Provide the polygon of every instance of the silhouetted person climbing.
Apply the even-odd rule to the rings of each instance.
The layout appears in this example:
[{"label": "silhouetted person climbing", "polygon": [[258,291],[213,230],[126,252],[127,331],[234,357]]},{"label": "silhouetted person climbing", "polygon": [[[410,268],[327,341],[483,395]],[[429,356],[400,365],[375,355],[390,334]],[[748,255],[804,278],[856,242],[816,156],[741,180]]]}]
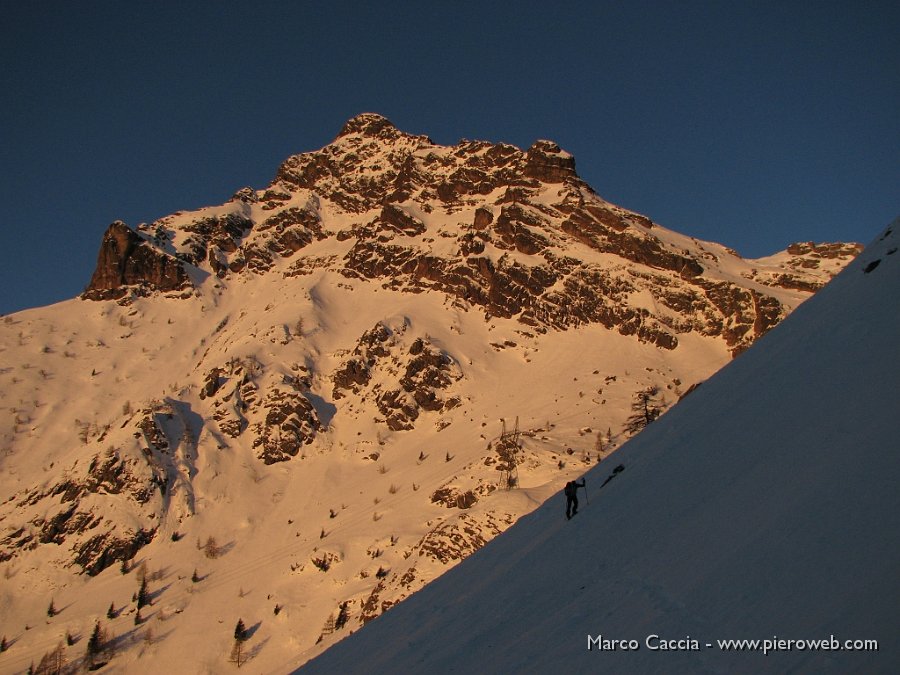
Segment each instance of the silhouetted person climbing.
[{"label": "silhouetted person climbing", "polygon": [[567,500],[566,509],[566,514],[568,520],[577,513],[578,507],[577,491],[578,487],[585,488],[585,481],[583,478],[580,483],[576,481],[571,481],[566,484],[564,491]]}]

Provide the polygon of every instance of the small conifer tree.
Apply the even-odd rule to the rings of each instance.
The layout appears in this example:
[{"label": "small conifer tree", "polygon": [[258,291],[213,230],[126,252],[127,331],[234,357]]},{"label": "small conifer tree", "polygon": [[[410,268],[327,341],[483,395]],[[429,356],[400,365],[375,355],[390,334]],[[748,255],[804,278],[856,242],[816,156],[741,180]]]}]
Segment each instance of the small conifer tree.
[{"label": "small conifer tree", "polygon": [[335,620],[334,625],[336,630],[341,630],[346,624],[349,618],[348,606],[348,602],[344,600],[339,606],[339,610],[337,618]]},{"label": "small conifer tree", "polygon": [[239,667],[246,661],[243,653],[243,644],[248,639],[247,630],[242,619],[239,619],[234,630],[234,642],[231,655],[231,661],[233,662]]},{"label": "small conifer tree", "polygon": [[631,406],[632,414],[626,422],[625,428],[631,435],[636,434],[642,430],[660,416],[662,412],[657,396],[659,392],[658,388],[651,387],[647,389],[637,392],[635,399]]},{"label": "small conifer tree", "polygon": [[40,674],[54,675],[58,675],[62,673],[66,662],[62,643],[60,642],[54,650],[44,654],[39,663],[36,672],[32,667],[32,671]]},{"label": "small conifer tree", "polygon": [[85,666],[88,670],[93,669],[100,665],[102,661],[102,656],[106,646],[107,636],[99,621],[95,625],[95,627],[87,644],[85,655]]},{"label": "small conifer tree", "polygon": [[212,559],[218,558],[221,554],[221,550],[215,538],[211,536],[209,536],[204,545],[203,549],[206,557]]},{"label": "small conifer tree", "polygon": [[66,662],[64,647],[62,642],[60,640],[55,649],[50,654],[50,659],[48,673],[59,674],[63,673]]},{"label": "small conifer tree", "polygon": [[145,576],[141,582],[136,598],[138,612],[143,607],[151,604],[147,580]]},{"label": "small conifer tree", "polygon": [[149,626],[144,633],[143,640],[145,644],[150,645],[154,643],[155,639],[155,635],[152,626]]}]

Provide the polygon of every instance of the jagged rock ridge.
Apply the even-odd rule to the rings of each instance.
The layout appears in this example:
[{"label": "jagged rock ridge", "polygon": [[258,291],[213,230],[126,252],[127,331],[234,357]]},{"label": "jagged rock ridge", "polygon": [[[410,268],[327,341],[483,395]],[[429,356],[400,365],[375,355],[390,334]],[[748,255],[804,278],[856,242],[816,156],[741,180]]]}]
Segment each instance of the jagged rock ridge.
[{"label": "jagged rock ridge", "polygon": [[[103,299],[149,288],[167,291],[190,287],[186,264],[225,279],[235,274],[266,274],[286,258],[300,258],[283,275],[293,276],[320,265],[302,253],[313,242],[332,238],[346,245],[324,264],[347,277],[369,279],[408,292],[441,291],[463,306],[482,308],[487,315],[515,319],[540,331],[596,323],[666,349],[675,349],[681,335],[692,332],[723,337],[734,354],[742,350],[786,315],[784,304],[766,288],[779,287],[809,292],[821,286],[834,270],[819,268],[823,258],[845,262],[859,252],[858,245],[794,245],[788,251],[793,260],[775,270],[744,264],[743,279],[723,273],[723,268],[739,260],[734,252],[697,242],[682,246],[648,218],[607,203],[576,175],[574,158],[550,141],[538,141],[524,152],[510,145],[465,140],[452,147],[437,146],[429,138],[402,133],[382,116],[366,113],[349,120],[333,143],[318,151],[292,156],[281,165],[272,184],[261,191],[242,190],[214,215],[167,218],[133,232],[116,223],[105,236],[98,267],[84,298]],[[655,307],[633,301],[634,296],[651,293]]]}]

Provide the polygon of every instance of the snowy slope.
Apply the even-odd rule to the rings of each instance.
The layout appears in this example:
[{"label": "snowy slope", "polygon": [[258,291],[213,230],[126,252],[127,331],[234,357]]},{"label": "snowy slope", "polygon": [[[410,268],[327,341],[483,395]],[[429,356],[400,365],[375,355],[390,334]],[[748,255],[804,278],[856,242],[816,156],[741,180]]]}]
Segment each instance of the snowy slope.
[{"label": "snowy slope", "polygon": [[[240,190],[228,204],[175,214],[133,230],[117,222],[104,235],[95,275],[82,298],[3,317],[0,323],[0,633],[10,648],[0,654],[0,672],[23,672],[62,643],[63,658],[75,666],[97,621],[114,637],[108,672],[220,672],[227,664],[238,617],[254,630],[246,652],[257,672],[280,672],[316,655],[448,570],[627,440],[635,397],[652,388],[661,413],[788,314],[858,253],[856,245],[799,245],[766,261],[747,261],[718,244],[694,240],[603,200],[574,173],[574,158],[545,140],[526,150],[478,141],[446,148],[396,129],[380,115],[364,114],[349,121],[332,145],[287,159],[266,190]],[[521,434],[515,490],[505,491],[497,440],[518,421]],[[143,574],[154,601],[139,614],[132,599]]]},{"label": "snowy slope", "polygon": [[[900,281],[900,224],[898,220],[833,282],[758,343],[586,476],[590,502],[574,520],[566,522],[559,494],[437,581],[303,668],[301,673],[559,672],[562,663],[567,672],[800,672],[897,672],[900,665],[898,638],[900,597],[900,456],[897,452],[900,315],[896,310]],[[719,648],[717,639],[839,640],[878,640],[879,651],[790,650],[729,652]],[[636,651],[588,649],[588,636],[639,641]],[[697,651],[653,650],[644,642],[651,635],[679,641]],[[612,465],[621,463],[626,469],[599,491]]]}]

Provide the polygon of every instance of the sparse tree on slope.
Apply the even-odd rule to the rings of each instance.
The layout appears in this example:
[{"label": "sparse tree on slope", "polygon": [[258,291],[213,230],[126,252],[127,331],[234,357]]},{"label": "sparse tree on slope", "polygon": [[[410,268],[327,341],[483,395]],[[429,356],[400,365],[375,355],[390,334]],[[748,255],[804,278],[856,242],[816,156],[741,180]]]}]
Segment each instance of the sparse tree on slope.
[{"label": "sparse tree on slope", "polygon": [[339,604],[339,612],[334,624],[336,630],[341,630],[346,624],[349,619],[348,604],[349,602],[345,601]]},{"label": "sparse tree on slope", "polygon": [[637,434],[658,417],[662,411],[657,397],[658,393],[658,388],[654,387],[650,387],[637,393],[631,407],[633,413],[626,422],[625,429],[631,435]]},{"label": "sparse tree on slope", "polygon": [[243,621],[239,618],[234,630],[234,642],[230,659],[239,667],[246,661],[245,657],[243,653],[243,644],[248,639],[247,630]]},{"label": "sparse tree on slope", "polygon": [[106,632],[98,621],[87,644],[84,663],[87,670],[95,669],[104,663],[108,660],[108,637]]},{"label": "sparse tree on slope", "polygon": [[141,580],[141,584],[136,597],[137,606],[138,612],[143,607],[151,604],[146,577]]}]

